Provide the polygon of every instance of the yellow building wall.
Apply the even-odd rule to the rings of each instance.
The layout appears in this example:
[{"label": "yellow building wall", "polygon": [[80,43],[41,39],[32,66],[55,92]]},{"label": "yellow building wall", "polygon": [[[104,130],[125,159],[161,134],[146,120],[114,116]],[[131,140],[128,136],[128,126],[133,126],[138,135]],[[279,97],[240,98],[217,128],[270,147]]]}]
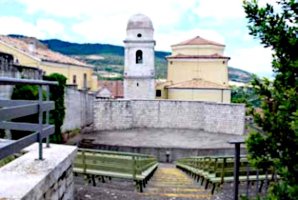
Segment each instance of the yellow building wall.
[{"label": "yellow building wall", "polygon": [[78,87],[78,89],[84,89],[84,74],[86,74],[87,80],[87,88],[91,89],[92,91],[96,91],[97,87],[95,88],[94,80],[92,77],[93,73],[93,69],[92,68],[82,67],[72,65],[68,65],[62,64],[64,65],[58,64],[46,63],[42,63],[41,67],[40,68],[45,71],[46,75],[49,75],[53,73],[59,73],[63,75],[67,78],[67,84],[74,84],[74,74],[76,77],[76,83]]},{"label": "yellow building wall", "polygon": [[199,45],[188,45],[184,46],[173,46],[172,49],[172,55],[182,54],[185,55],[209,55],[216,54],[223,55],[224,47],[219,46],[203,45],[205,46]]},{"label": "yellow building wall", "polygon": [[168,81],[172,81],[174,84],[195,79],[201,79],[225,85],[228,85],[228,75],[227,62],[222,60],[201,61],[197,60],[191,61],[180,61],[169,59],[168,66],[168,75],[167,79]]},{"label": "yellow building wall", "polygon": [[157,85],[155,89],[157,90],[161,90],[161,97],[155,97],[155,99],[168,99],[168,89],[164,86],[168,85],[167,81],[166,83],[160,84]]},{"label": "yellow building wall", "polygon": [[46,75],[48,75],[54,73],[58,73],[64,75],[67,79],[67,84],[73,84],[73,76],[76,75],[76,84],[78,85],[78,89],[84,89],[84,73],[86,74],[87,78],[87,88],[90,88],[92,92],[93,91],[97,91],[98,87],[97,86],[97,82],[98,81],[93,78],[92,77],[93,73],[93,69],[88,67],[81,67],[73,65],[61,64],[57,63],[45,62],[40,61],[16,49],[6,45],[0,43],[0,51],[6,53],[12,54],[14,56],[15,62],[17,58],[19,64],[21,65],[39,68],[40,69],[44,71]]},{"label": "yellow building wall", "polygon": [[37,67],[38,69],[40,61],[37,60],[31,57],[30,56],[23,53],[22,53],[16,49],[3,44],[0,41],[0,51],[5,53],[12,54],[14,57],[14,61],[18,60],[18,63],[21,65],[29,66],[33,67]]},{"label": "yellow building wall", "polygon": [[179,100],[190,100],[203,101],[207,101],[223,103],[230,103],[230,90],[208,89],[210,90],[204,89],[168,89],[168,99]]}]

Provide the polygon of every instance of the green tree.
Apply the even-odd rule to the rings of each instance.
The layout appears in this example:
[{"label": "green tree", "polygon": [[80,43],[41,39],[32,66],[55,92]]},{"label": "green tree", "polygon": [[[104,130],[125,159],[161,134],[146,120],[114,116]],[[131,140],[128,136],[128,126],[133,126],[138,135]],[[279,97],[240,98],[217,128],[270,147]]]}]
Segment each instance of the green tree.
[{"label": "green tree", "polygon": [[[38,100],[38,86],[34,85],[18,84],[14,87],[12,94],[11,99],[20,100]],[[27,116],[14,119],[11,121],[17,122],[21,122],[38,123],[38,114],[34,114],[34,115]],[[12,139],[16,140],[31,134],[31,132],[29,131],[23,131],[11,130],[11,133]]]},{"label": "green tree", "polygon": [[51,124],[55,124],[55,133],[51,138],[52,141],[56,143],[60,143],[64,140],[62,140],[61,127],[62,127],[65,115],[64,97],[66,82],[67,78],[64,76],[58,73],[53,73],[48,76],[44,76],[43,79],[46,80],[52,81],[56,81],[58,82],[58,86],[51,86],[50,89],[50,100],[53,100],[55,103],[55,110],[50,111],[50,122]]},{"label": "green tree", "polygon": [[[54,81],[58,81],[58,86],[50,86],[50,100],[55,101],[55,110],[50,111],[50,124],[55,124],[55,134],[50,137],[51,141],[57,143],[62,143],[61,127],[63,123],[65,115],[64,96],[64,92],[66,83],[66,77],[57,73],[55,73],[48,76],[43,77],[44,80]],[[11,99],[38,100],[38,86],[34,85],[17,84],[14,88]],[[38,123],[38,114],[27,116],[12,120],[14,121],[23,122]],[[31,133],[27,131],[16,131],[12,131],[12,138],[17,139],[21,138]],[[43,95],[45,98],[45,91],[43,91]]]},{"label": "green tree", "polygon": [[273,82],[266,79],[254,79],[253,84],[256,92],[260,95],[262,102],[261,107],[264,113],[260,114],[255,114],[255,120],[258,124],[263,129],[264,133],[251,133],[246,142],[250,158],[253,163],[260,167],[266,167],[269,165],[274,165],[280,177],[280,181],[272,186],[266,198],[269,199],[294,200],[298,199],[298,124],[298,52],[298,2],[294,0],[281,0],[277,1],[278,9],[274,9],[273,5],[268,4],[264,7],[260,7],[257,0],[244,0],[244,7],[249,24],[250,34],[259,39],[264,46],[272,49],[273,55],[272,67],[275,73],[275,78]]}]

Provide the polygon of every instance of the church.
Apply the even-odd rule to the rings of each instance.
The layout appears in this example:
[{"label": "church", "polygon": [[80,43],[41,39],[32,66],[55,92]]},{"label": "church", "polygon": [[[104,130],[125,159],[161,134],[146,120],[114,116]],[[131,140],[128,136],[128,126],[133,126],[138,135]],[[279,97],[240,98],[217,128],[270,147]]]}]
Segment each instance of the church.
[{"label": "church", "polygon": [[160,99],[185,100],[206,101],[224,103],[230,103],[231,95],[231,91],[228,85],[228,62],[231,57],[224,56],[225,45],[205,39],[199,36],[195,37],[172,46],[172,54],[166,58],[168,62],[167,74],[167,80],[163,82],[155,82],[154,49],[156,43],[153,37],[154,29],[150,18],[142,14],[135,14],[129,20],[127,26],[127,35],[124,41],[125,47],[124,87],[124,99]]}]

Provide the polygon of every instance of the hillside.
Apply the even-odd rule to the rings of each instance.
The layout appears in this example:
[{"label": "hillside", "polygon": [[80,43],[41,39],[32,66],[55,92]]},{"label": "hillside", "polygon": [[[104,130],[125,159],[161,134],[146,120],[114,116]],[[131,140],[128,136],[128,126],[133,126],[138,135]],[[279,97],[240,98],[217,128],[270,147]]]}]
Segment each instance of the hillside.
[{"label": "hillside", "polygon": [[[84,43],[84,44],[68,42],[56,39],[52,39],[48,40],[39,40],[37,44],[42,44],[47,46],[54,51],[56,51],[66,55],[72,56],[94,66],[95,66],[95,71],[102,72],[114,72],[120,75],[124,74],[123,73],[124,57],[124,47],[115,45],[105,44],[98,44]],[[160,51],[156,51],[155,54],[156,74],[156,78],[166,78],[167,68],[167,62],[165,57],[171,53]],[[229,80],[246,83],[250,81],[252,74],[246,71],[233,67],[229,67]],[[26,37],[21,35],[9,35],[15,37],[26,40]]]}]

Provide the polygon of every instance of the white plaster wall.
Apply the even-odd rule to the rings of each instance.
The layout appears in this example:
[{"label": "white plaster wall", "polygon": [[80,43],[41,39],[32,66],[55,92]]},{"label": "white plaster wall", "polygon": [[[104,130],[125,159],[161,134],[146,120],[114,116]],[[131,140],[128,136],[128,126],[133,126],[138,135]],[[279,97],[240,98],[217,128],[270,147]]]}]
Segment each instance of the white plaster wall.
[{"label": "white plaster wall", "polygon": [[[131,29],[127,30],[126,40],[137,40],[137,41],[152,40],[153,38],[153,34],[154,30],[152,29]],[[138,33],[139,34],[143,35],[141,37],[137,37]]]},{"label": "white plaster wall", "polygon": [[140,79],[135,78],[131,79],[125,79],[124,82],[124,95],[125,99],[155,99],[155,79],[151,78],[145,79]]}]

